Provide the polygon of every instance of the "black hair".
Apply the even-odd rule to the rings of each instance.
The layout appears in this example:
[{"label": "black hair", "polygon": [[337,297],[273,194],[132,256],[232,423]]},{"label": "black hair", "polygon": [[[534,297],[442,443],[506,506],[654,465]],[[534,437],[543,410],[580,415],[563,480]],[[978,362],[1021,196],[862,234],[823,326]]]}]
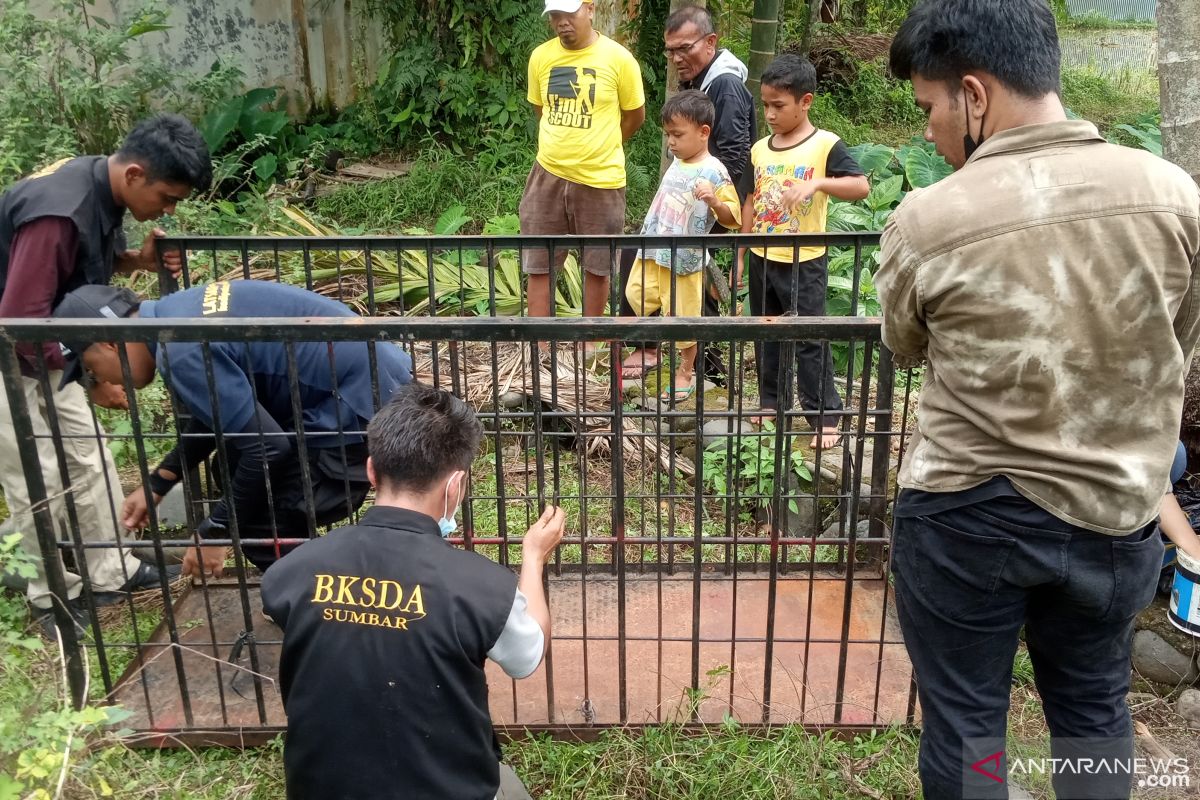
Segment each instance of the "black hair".
[{"label": "black hair", "polygon": [[209,150],[203,137],[190,121],[178,114],[161,114],[142,121],[128,134],[115,156],[123,163],[135,162],[144,168],[150,181],[165,181],[184,184],[197,192],[207,191],[211,185],[213,172]]},{"label": "black hair", "polygon": [[482,437],[482,427],[474,412],[465,402],[448,392],[426,385],[414,382],[399,388],[388,403],[371,420],[367,429],[368,448],[379,481],[388,486],[421,492],[431,488],[434,482],[454,470],[468,470],[478,451]]},{"label": "black hair", "polygon": [[711,128],[714,124],[715,114],[715,108],[713,102],[700,90],[684,90],[670,97],[664,104],[661,111],[661,121],[664,125],[677,118],[690,121],[699,126],[707,125]]},{"label": "black hair", "polygon": [[782,91],[788,91],[798,102],[807,94],[816,93],[817,79],[815,68],[807,59],[794,54],[784,54],[772,61],[764,71],[761,77],[761,84]]},{"label": "black hair", "polygon": [[685,25],[690,24],[694,25],[701,36],[707,36],[716,32],[710,13],[703,7],[695,5],[689,5],[678,9],[670,14],[666,20],[664,28],[666,33],[674,33],[678,31]]},{"label": "black hair", "polygon": [[1029,98],[1038,98],[1050,93],[1060,93],[1060,50],[1054,15],[1047,0],[923,0],[910,11],[895,37],[890,50],[890,70],[896,77],[909,81],[914,74],[924,79],[955,84],[968,72],[981,71],[993,76],[1016,93]]}]

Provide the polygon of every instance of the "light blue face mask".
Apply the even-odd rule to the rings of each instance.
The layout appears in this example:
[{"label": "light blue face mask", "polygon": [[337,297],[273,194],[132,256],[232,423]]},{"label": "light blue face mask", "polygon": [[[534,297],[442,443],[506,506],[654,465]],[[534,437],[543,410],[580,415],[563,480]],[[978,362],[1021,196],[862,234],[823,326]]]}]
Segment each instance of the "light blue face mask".
[{"label": "light blue face mask", "polygon": [[444,503],[443,516],[437,522],[440,533],[443,538],[447,538],[457,530],[458,526],[455,516],[456,509],[451,511],[449,505],[449,492],[453,477],[447,481],[444,497]]}]

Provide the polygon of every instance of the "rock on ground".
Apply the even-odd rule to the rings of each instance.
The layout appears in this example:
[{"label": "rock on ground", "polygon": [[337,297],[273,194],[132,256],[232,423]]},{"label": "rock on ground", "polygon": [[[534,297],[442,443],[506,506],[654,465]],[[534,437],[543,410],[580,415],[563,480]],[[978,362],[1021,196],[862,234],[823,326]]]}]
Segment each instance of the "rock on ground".
[{"label": "rock on ground", "polygon": [[1194,689],[1187,689],[1181,693],[1176,705],[1176,711],[1185,721],[1189,728],[1200,730],[1200,690]]},{"label": "rock on ground", "polygon": [[1151,630],[1138,630],[1134,637],[1132,656],[1133,666],[1139,675],[1147,680],[1168,685],[1190,685],[1200,678],[1200,671],[1197,667],[1194,653],[1182,653],[1157,633]]}]

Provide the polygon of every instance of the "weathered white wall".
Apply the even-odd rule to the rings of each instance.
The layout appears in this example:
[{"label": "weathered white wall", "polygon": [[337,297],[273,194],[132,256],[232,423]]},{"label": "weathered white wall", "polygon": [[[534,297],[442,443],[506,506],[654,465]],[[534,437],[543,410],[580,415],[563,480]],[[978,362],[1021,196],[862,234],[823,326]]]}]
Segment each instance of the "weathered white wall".
[{"label": "weathered white wall", "polygon": [[[300,113],[315,106],[343,107],[354,100],[356,87],[373,80],[384,48],[381,27],[357,16],[350,0],[166,0],[170,30],[140,36],[134,47],[163,61],[169,68],[204,75],[216,61],[236,65],[244,75],[245,88],[278,86],[286,92],[291,112]],[[92,14],[121,23],[127,22],[141,6],[139,0],[96,0]],[[51,14],[49,2],[43,7]]]},{"label": "weathered white wall", "polygon": [[[217,60],[236,65],[244,74],[245,88],[282,87],[287,94],[289,110],[297,115],[313,107],[343,107],[354,101],[357,88],[372,82],[385,55],[386,43],[381,24],[357,14],[352,0],[165,0],[170,30],[140,36],[135,46],[165,62],[169,68],[204,75]],[[636,0],[597,0],[596,27],[612,36],[623,18],[636,10]],[[138,0],[96,0],[92,14],[126,24],[142,5]],[[33,8],[52,13],[52,3],[34,1]]]}]

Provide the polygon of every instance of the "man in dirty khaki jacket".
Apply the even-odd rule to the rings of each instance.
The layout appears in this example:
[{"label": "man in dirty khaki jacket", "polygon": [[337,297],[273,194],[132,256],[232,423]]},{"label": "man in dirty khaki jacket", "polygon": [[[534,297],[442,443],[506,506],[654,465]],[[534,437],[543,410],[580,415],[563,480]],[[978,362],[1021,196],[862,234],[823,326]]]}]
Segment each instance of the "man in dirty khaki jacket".
[{"label": "man in dirty khaki jacket", "polygon": [[1006,797],[1004,744],[1013,660],[1023,628],[1057,759],[1093,759],[1055,773],[1058,797],[1129,797],[1131,777],[1112,765],[1133,755],[1128,693],[1133,619],[1153,598],[1163,548],[1154,526],[1179,432],[1184,378],[1198,336],[1197,255],[1200,250],[1200,193],[1183,171],[1148,153],[1107,144],[1090,122],[1068,119],[1059,97],[1059,49],[1053,15],[1045,0],[924,0],[913,9],[891,47],[894,74],[912,81],[916,100],[929,117],[925,135],[957,170],[949,178],[907,196],[888,223],[876,282],[883,306],[883,340],[902,362],[927,362],[917,424],[901,470],[892,555],[899,618],[918,682],[922,713],[921,774],[925,798]]}]

